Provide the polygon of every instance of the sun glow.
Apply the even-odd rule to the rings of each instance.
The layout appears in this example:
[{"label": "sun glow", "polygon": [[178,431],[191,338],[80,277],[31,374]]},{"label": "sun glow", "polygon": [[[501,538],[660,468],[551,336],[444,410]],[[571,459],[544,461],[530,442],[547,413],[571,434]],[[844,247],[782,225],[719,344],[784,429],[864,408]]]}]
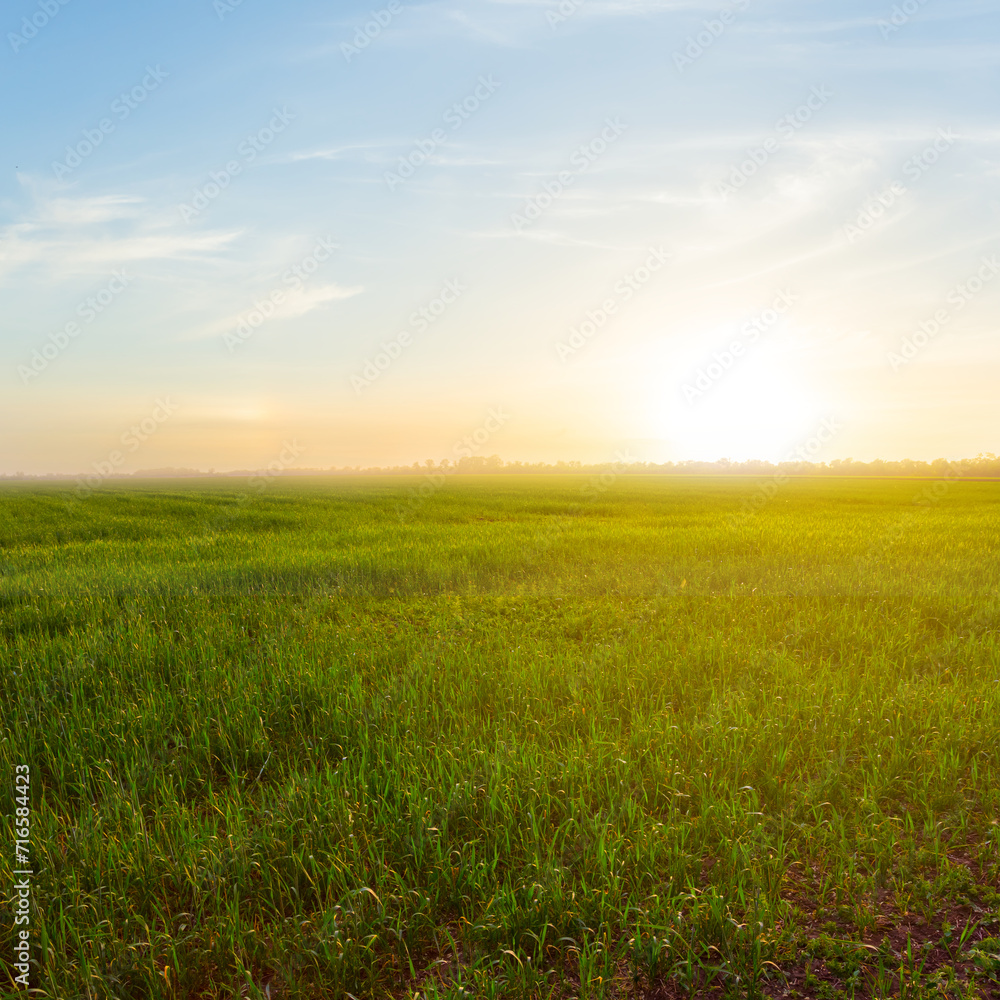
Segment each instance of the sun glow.
[{"label": "sun glow", "polygon": [[[684,383],[671,400],[660,403],[657,421],[662,433],[681,459],[784,460],[803,442],[815,433],[825,416],[822,399],[790,366],[774,359],[746,359],[739,367],[712,378],[719,369],[703,370],[704,377]],[[814,460],[822,460],[822,454],[811,456]]]}]

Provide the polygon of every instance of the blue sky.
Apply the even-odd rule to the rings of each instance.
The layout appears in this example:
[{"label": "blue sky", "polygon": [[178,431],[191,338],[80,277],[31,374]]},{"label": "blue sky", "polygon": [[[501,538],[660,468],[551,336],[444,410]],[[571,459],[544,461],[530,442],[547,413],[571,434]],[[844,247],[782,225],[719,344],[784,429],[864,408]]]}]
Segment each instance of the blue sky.
[{"label": "blue sky", "polygon": [[258,468],[295,446],[295,464],[314,468],[456,457],[462,447],[511,459],[781,459],[826,428],[817,458],[961,457],[998,449],[1000,342],[997,335],[1000,139],[995,113],[1000,37],[994,4],[964,0],[885,2],[608,0],[340,3],[186,0],[160,5],[16,0],[3,10],[4,152],[0,182],[0,274],[5,302],[0,350],[0,472],[80,472],[113,459],[116,472],[164,466]]}]

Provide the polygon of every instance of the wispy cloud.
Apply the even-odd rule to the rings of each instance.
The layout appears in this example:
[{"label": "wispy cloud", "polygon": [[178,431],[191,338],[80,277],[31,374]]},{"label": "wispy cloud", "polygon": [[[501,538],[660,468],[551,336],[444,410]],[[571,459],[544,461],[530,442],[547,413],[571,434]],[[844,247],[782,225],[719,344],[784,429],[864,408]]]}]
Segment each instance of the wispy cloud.
[{"label": "wispy cloud", "polygon": [[[356,143],[312,150],[294,151],[277,158],[274,162],[294,163],[315,160],[323,160],[332,161],[352,159],[370,159],[365,154],[375,150],[381,150],[392,147],[397,144],[387,140],[379,142]],[[399,140],[400,144],[405,140]]]},{"label": "wispy cloud", "polygon": [[63,278],[85,275],[141,261],[203,260],[227,250],[240,234],[239,230],[206,232],[188,231],[178,226],[172,212],[154,210],[143,198],[121,195],[102,195],[76,198],[42,196],[22,218],[0,229],[0,278],[8,277],[22,269],[39,267]]},{"label": "wispy cloud", "polygon": [[[330,303],[345,300],[363,293],[363,286],[346,286],[335,283],[328,283],[320,285],[310,285],[286,291],[282,302],[274,307],[274,311],[268,318],[269,325],[276,321],[300,318]],[[176,338],[180,341],[190,341],[222,336],[235,330],[254,308],[250,301],[237,311],[229,312],[224,316],[202,324],[188,327]],[[267,290],[263,289],[260,298],[266,298]]]}]

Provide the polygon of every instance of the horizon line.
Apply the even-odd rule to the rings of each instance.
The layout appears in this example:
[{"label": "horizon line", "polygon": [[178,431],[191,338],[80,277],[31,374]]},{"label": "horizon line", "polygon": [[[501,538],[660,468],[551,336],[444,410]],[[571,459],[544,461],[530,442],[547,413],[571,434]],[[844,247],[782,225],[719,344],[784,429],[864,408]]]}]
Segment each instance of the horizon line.
[{"label": "horizon line", "polygon": [[352,476],[574,474],[604,473],[678,475],[751,475],[774,470],[801,476],[811,474],[840,477],[871,477],[877,473],[886,478],[917,478],[952,474],[956,471],[979,472],[989,478],[1000,477],[1000,457],[992,453],[981,453],[974,458],[921,460],[908,458],[860,460],[849,457],[817,462],[801,459],[787,459],[776,462],[765,459],[735,460],[724,458],[714,460],[692,459],[659,462],[645,461],[625,456],[620,459],[588,463],[577,460],[559,460],[552,462],[505,461],[498,456],[467,456],[455,461],[449,459],[416,461],[407,465],[300,467],[274,461],[260,468],[223,470],[168,466],[123,472],[101,469],[102,463],[93,463],[93,471],[30,473],[0,473],[0,482],[47,481],[74,481],[94,488],[108,480],[278,477],[285,478]]}]

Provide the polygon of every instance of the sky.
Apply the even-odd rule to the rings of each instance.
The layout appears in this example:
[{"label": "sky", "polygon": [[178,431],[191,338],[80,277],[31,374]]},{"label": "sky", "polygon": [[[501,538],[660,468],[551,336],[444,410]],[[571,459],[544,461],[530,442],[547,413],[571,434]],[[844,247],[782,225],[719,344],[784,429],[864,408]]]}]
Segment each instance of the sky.
[{"label": "sky", "polygon": [[1000,127],[996,119],[1000,35],[997,5],[979,0],[464,0],[339,2],[9,0],[2,13],[3,159],[0,165],[0,473],[295,467],[368,466],[497,453],[506,460],[665,461],[763,458],[952,459],[1000,451],[1000,226]]}]

